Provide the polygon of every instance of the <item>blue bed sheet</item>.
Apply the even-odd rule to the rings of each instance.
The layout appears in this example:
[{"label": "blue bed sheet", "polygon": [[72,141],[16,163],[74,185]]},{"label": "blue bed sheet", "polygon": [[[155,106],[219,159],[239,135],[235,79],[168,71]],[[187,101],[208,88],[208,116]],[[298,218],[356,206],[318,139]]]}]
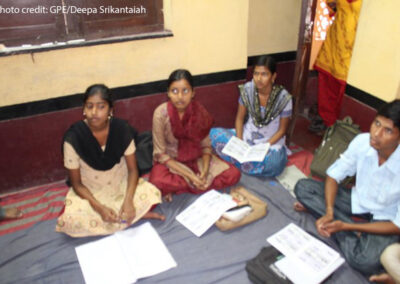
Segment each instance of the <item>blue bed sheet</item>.
[{"label": "blue bed sheet", "polygon": [[[291,222],[316,235],[314,218],[308,214],[295,212],[292,207],[294,198],[274,179],[251,177],[243,174],[239,183],[268,203],[268,212],[265,217],[251,224],[228,232],[221,232],[214,225],[204,235],[198,238],[175,220],[176,215],[188,206],[196,199],[195,195],[186,194],[175,196],[173,202],[160,204],[155,210],[166,215],[166,222],[155,220],[150,221],[170,251],[178,266],[165,272],[145,279],[141,279],[136,283],[230,283],[250,283],[245,270],[246,262],[256,256],[263,246],[269,246],[265,239]],[[0,263],[0,283],[47,283],[51,284],[66,283],[84,283],[83,277],[74,248],[79,245],[95,240],[101,237],[74,238],[54,231],[56,220],[41,222],[30,228],[0,237],[1,258]],[[327,279],[325,283],[350,283],[355,284],[368,282],[361,274],[351,268],[345,262],[331,277]],[[339,250],[331,238],[323,240],[337,250]]]}]

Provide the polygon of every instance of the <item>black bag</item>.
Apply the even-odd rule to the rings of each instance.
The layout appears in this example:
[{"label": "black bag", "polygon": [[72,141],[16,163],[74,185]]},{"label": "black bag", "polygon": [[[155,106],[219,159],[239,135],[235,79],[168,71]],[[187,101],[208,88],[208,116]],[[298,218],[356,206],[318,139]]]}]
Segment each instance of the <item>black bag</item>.
[{"label": "black bag", "polygon": [[339,157],[347,148],[349,144],[354,137],[361,132],[358,125],[353,124],[351,116],[347,116],[342,120],[337,120],[336,123],[328,128],[325,133],[322,141],[319,147],[315,151],[313,160],[310,167],[311,174],[322,178],[326,177],[326,171]]},{"label": "black bag", "polygon": [[262,248],[261,252],[253,259],[247,262],[245,268],[247,272],[249,278],[252,283],[261,284],[287,284],[292,283],[276,268],[275,268],[274,264],[282,255],[278,250],[271,246]]},{"label": "black bag", "polygon": [[148,172],[152,169],[153,164],[153,149],[152,132],[150,131],[146,131],[137,135],[134,140],[135,140],[136,152],[135,152],[139,173],[139,175],[142,175]]}]

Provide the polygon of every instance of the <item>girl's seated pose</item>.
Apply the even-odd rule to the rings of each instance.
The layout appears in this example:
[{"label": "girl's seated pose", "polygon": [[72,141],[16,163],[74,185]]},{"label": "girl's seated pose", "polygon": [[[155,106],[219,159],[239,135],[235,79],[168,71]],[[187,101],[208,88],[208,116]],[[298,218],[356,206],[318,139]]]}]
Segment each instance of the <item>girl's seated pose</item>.
[{"label": "girl's seated pose", "polygon": [[149,180],[161,190],[167,201],[171,201],[173,193],[177,194],[189,192],[198,194],[210,189],[219,189],[236,184],[240,178],[240,173],[236,168],[213,155],[209,137],[209,133],[213,120],[211,116],[203,106],[194,100],[193,79],[188,70],[175,70],[168,79],[168,95],[169,101],[158,106],[154,112],[153,119],[153,139],[154,149],[153,153],[154,163]]},{"label": "girl's seated pose", "polygon": [[81,236],[109,234],[125,228],[141,218],[155,218],[163,220],[164,216],[149,211],[153,205],[161,202],[161,195],[158,189],[142,179],[138,179],[138,172],[135,155],[135,144],[133,138],[133,130],[127,122],[112,116],[113,104],[109,89],[103,85],[93,85],[87,89],[83,99],[84,103],[83,112],[85,119],[72,125],[65,135],[63,142],[64,164],[69,174],[69,180],[72,186],[66,197],[64,213],[59,217],[56,230],[77,237]]},{"label": "girl's seated pose", "polygon": [[[272,177],[280,174],[283,170],[287,162],[287,156],[285,144],[285,134],[288,127],[292,111],[292,103],[291,96],[282,86],[274,84],[277,75],[276,70],[276,64],[273,58],[269,56],[260,56],[254,68],[253,80],[243,85],[239,86],[240,93],[238,109],[235,122],[235,129],[213,128],[210,133],[211,142],[213,147],[220,157],[227,161],[232,163],[244,172],[248,174]],[[251,145],[262,143],[270,143],[270,149],[265,158],[262,162],[250,162],[240,163],[232,157],[223,154],[222,150],[231,137],[236,136]]]}]

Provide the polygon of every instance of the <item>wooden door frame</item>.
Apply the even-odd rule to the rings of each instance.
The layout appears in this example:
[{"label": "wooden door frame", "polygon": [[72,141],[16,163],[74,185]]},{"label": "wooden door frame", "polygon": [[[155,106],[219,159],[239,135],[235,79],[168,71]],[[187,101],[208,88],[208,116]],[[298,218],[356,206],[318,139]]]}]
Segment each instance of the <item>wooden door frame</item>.
[{"label": "wooden door frame", "polygon": [[[296,59],[296,63],[292,87],[292,91],[294,106],[291,120],[286,135],[286,140],[288,146],[291,141],[297,118],[304,104],[309,71],[309,64],[311,51],[313,27],[313,23],[315,16],[317,0],[302,0],[299,34]],[[307,25],[306,21],[308,9],[310,9],[309,13],[310,17],[309,23]]]}]

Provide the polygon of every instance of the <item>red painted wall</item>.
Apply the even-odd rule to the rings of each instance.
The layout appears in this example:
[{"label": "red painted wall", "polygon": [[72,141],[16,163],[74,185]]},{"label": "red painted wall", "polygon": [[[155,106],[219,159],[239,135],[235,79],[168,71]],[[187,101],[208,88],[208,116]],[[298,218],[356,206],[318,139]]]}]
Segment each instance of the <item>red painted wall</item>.
[{"label": "red painted wall", "polygon": [[372,123],[376,115],[377,111],[373,108],[349,96],[345,95],[343,99],[340,117],[338,118],[342,119],[346,116],[352,117],[354,123],[359,125],[362,132],[369,132],[371,123]]}]

